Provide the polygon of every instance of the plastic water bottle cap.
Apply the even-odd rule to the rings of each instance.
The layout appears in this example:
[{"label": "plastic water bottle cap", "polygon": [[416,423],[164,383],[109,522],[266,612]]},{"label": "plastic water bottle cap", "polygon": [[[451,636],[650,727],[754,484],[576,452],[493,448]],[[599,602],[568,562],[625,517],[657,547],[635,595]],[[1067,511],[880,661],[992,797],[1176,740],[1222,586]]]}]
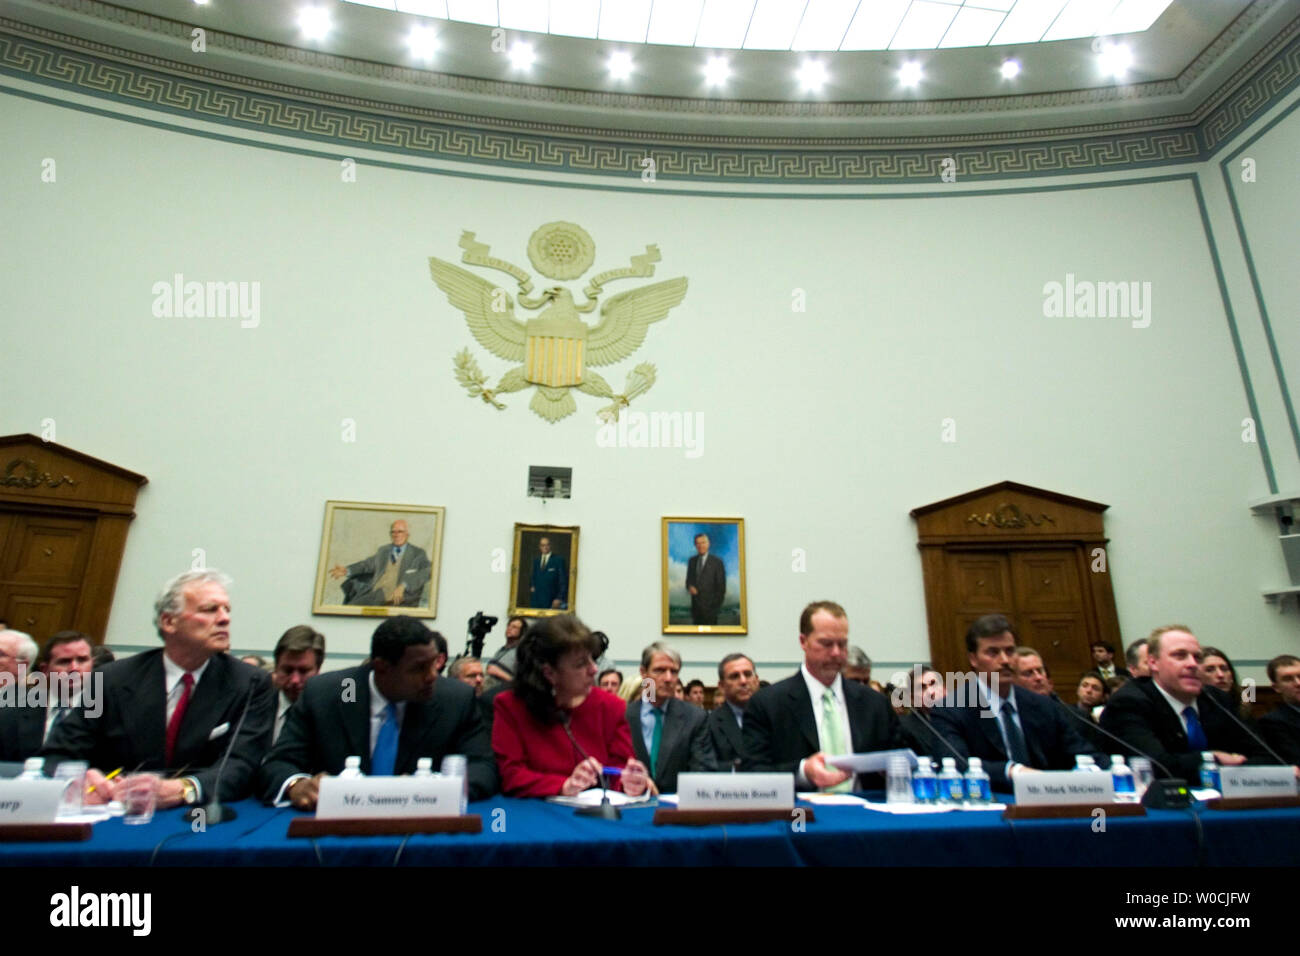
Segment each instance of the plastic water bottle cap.
[{"label": "plastic water bottle cap", "polygon": [[422,757],[417,759],[417,771],[431,771],[432,767],[432,758],[428,757]]},{"label": "plastic water bottle cap", "polygon": [[951,757],[944,757],[942,760],[942,766],[945,771],[950,769],[955,770],[955,759]]},{"label": "plastic water bottle cap", "polygon": [[1213,752],[1202,752],[1201,755],[1203,762],[1214,762],[1214,757]]},{"label": "plastic water bottle cap", "polygon": [[970,757],[968,760],[968,765],[970,770],[982,770],[982,759],[977,757]]},{"label": "plastic water bottle cap", "polygon": [[361,764],[361,760],[360,756],[348,756],[345,760],[345,767],[350,768],[354,767],[359,768]]},{"label": "plastic water bottle cap", "polygon": [[27,758],[24,762],[23,773],[39,773],[43,772],[45,762],[45,758],[39,756]]},{"label": "plastic water bottle cap", "polygon": [[1120,755],[1112,755],[1111,758],[1112,767],[1125,765],[1125,758]]}]

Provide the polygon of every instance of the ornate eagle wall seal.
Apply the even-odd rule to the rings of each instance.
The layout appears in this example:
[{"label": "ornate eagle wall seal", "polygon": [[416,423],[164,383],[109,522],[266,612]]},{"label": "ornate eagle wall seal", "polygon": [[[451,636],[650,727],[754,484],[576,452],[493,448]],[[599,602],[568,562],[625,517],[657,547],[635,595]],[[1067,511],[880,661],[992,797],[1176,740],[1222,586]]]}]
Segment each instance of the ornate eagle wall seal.
[{"label": "ornate eagle wall seal", "polygon": [[[487,378],[468,348],[454,356],[456,378],[469,392],[498,409],[506,407],[497,396],[537,386],[529,405],[539,416],[553,423],[577,411],[572,389],[613,401],[597,413],[604,422],[617,421],[622,408],[653,385],[657,373],[654,364],[640,363],[629,374],[623,392],[617,394],[592,367],[610,365],[627,358],[643,344],[650,325],[663,319],[684,299],[688,281],[682,276],[611,296],[600,307],[600,322],[590,327],[579,316],[595,311],[605,283],[618,279],[651,277],[660,254],[656,245],[647,245],[645,254],[632,257],[630,266],[597,273],[585,286],[581,303],[563,286],[548,287],[534,297],[532,279],[524,269],[490,255],[490,247],[476,241],[474,232],[464,231],[459,242],[465,264],[503,272],[517,281],[517,293],[513,298],[506,288],[455,264],[431,256],[429,261],[432,277],[451,305],[463,312],[470,331],[478,343],[503,360],[524,363],[505,373],[494,388],[487,387]],[[589,234],[575,223],[553,222],[541,226],[531,235],[526,252],[535,270],[550,279],[565,281],[580,278],[595,261],[595,245]],[[515,305],[538,314],[522,322],[515,317]]]}]

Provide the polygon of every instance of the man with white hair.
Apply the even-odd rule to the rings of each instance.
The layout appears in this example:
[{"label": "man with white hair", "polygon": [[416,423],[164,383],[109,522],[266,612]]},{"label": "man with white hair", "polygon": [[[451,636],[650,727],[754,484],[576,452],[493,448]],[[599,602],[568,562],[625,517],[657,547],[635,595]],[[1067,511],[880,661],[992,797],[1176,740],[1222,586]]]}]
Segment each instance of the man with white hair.
[{"label": "man with white hair", "polygon": [[[0,629],[0,675],[7,674],[12,675],[12,679],[18,684],[24,683],[30,667],[39,652],[39,648],[31,636],[21,631],[10,629]],[[7,679],[0,676],[0,680]]]},{"label": "man with white hair", "polygon": [[[168,771],[158,790],[158,807],[242,799],[249,794],[254,774],[270,744],[277,699],[268,673],[229,656],[231,612],[227,576],[215,570],[188,571],[170,580],[155,603],[155,623],[164,646],[103,667],[103,683],[97,714],[88,707],[71,712],[54,726],[42,752],[55,759],[81,759],[92,765],[86,782],[95,788],[88,800],[103,801],[116,797],[121,780],[105,781],[105,773],[121,767],[127,775],[135,771]],[[218,786],[218,768],[229,752]]]}]

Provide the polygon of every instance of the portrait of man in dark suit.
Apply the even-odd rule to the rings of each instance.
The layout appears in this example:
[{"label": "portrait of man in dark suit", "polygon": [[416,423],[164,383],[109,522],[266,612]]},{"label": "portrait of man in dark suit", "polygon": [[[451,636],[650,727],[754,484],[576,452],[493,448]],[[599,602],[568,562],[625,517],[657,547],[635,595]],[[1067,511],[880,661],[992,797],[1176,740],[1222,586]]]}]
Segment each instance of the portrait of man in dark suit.
[{"label": "portrait of man in dark suit", "polygon": [[747,633],[745,600],[743,519],[719,519],[707,520],[663,518],[663,583],[664,627],[666,632],[697,633],[720,630],[724,633]]},{"label": "portrait of man in dark suit", "polygon": [[574,527],[532,526],[516,523],[510,613],[528,616],[547,616],[564,612],[574,613],[576,606],[575,595],[578,529]]}]

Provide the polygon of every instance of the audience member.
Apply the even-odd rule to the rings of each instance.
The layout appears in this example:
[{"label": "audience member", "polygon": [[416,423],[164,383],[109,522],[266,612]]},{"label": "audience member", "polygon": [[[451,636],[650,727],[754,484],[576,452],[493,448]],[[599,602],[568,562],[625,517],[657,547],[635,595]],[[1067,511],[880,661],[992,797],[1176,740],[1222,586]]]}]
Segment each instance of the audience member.
[{"label": "audience member", "polygon": [[500,682],[510,682],[514,680],[517,648],[528,626],[527,618],[519,616],[513,616],[508,619],[505,630],[506,643],[485,664],[485,682],[489,688]]},{"label": "audience member", "polygon": [[287,803],[301,810],[315,809],[322,777],[341,773],[349,756],[360,756],[362,773],[373,777],[414,773],[419,757],[429,757],[437,768],[445,755],[465,755],[470,800],[482,799],[498,791],[498,776],[487,733],[473,691],[460,681],[438,678],[438,664],[446,658],[446,641],[416,618],[400,615],[382,621],[372,635],[369,661],[357,667],[327,672],[308,682],[287,717],[281,735],[258,773],[258,789],[266,803]]},{"label": "audience member", "polygon": [[650,678],[654,683],[628,702],[626,713],[635,755],[647,767],[659,793],[674,793],[677,789],[677,776],[684,771],[714,771],[715,767],[704,711],[677,697],[674,692],[679,685],[680,654],[665,642],[655,642],[643,650],[640,672],[643,678]]},{"label": "audience member", "polygon": [[[1109,738],[1100,732],[1098,720],[1109,694],[1106,682],[1094,670],[1083,673],[1076,690],[1076,700],[1075,708],[1083,718],[1087,720],[1087,724],[1080,724],[1079,731],[1084,740],[1095,750],[1108,753],[1112,748],[1108,744]],[[1123,680],[1123,678],[1110,678],[1114,680]]]},{"label": "audience member", "polygon": [[1259,730],[1266,742],[1286,761],[1293,764],[1300,764],[1300,658],[1289,654],[1282,654],[1270,660],[1267,666],[1269,680],[1282,701],[1277,708],[1260,719]]},{"label": "audience member", "polygon": [[[620,686],[617,696],[626,702],[630,702],[641,697],[647,691],[647,680],[638,673],[626,678]],[[649,680],[649,686],[653,686],[654,682]]]},{"label": "audience member", "polygon": [[1199,674],[1203,684],[1217,688],[1227,694],[1233,704],[1233,712],[1239,717],[1247,716],[1248,712],[1244,706],[1234,666],[1226,654],[1217,648],[1208,646],[1202,649],[1203,656],[1199,669]]},{"label": "audience member", "polygon": [[31,636],[18,630],[8,629],[0,631],[0,681],[5,680],[3,674],[9,674],[16,685],[25,682],[28,672],[38,653],[39,649]]},{"label": "audience member", "polygon": [[601,672],[597,680],[598,685],[601,689],[617,696],[623,683],[624,678],[620,671],[610,668]]},{"label": "audience member", "polygon": [[690,703],[704,710],[705,696],[705,686],[701,680],[693,679],[686,686],[685,695],[684,699]]},{"label": "audience member", "polygon": [[954,754],[935,732],[931,719],[932,709],[940,704],[946,694],[942,674],[931,667],[913,668],[907,674],[906,691],[895,695],[902,707],[903,712],[899,718],[902,745],[917,754],[940,758]]},{"label": "audience member", "polygon": [[246,655],[240,658],[242,662],[258,668],[269,673],[271,669],[268,665],[268,661],[263,657],[259,655]]},{"label": "audience member", "polygon": [[73,629],[55,633],[41,649],[36,659],[38,669],[44,677],[41,695],[33,702],[32,688],[28,688],[24,704],[0,707],[0,761],[22,761],[38,753],[53,726],[69,713],[72,708],[81,706],[82,682],[91,670],[91,642],[89,636]]},{"label": "audience member", "polygon": [[745,770],[794,773],[797,789],[849,789],[852,784],[849,773],[825,763],[828,756],[893,749],[900,743],[898,719],[883,695],[854,681],[845,681],[842,672],[847,663],[849,626],[845,610],[833,601],[815,601],[804,608],[800,616],[800,643],[805,658],[798,673],[756,693],[747,707],[742,732],[742,763]]},{"label": "audience member", "polygon": [[1098,640],[1093,642],[1091,646],[1091,652],[1094,665],[1093,671],[1104,680],[1118,676],[1127,677],[1132,676],[1128,670],[1117,666],[1114,660],[1115,652],[1114,646],[1105,641]]},{"label": "audience member", "polygon": [[1126,651],[1126,661],[1128,666],[1129,678],[1144,677],[1150,676],[1148,660],[1148,652],[1149,638],[1142,638],[1130,644]]},{"label": "audience member", "polygon": [[719,684],[714,697],[722,702],[707,716],[707,727],[717,770],[736,770],[742,762],[742,731],[746,707],[758,688],[756,669],[751,659],[741,653],[733,653],[724,657],[718,666]]},{"label": "audience member", "polygon": [[1251,760],[1267,764],[1264,751],[1235,718],[1231,700],[1221,690],[1203,685],[1199,670],[1203,654],[1198,640],[1184,624],[1158,627],[1148,639],[1148,661],[1151,677],[1132,680],[1113,695],[1102,714],[1101,726],[1129,744],[1134,753],[1152,758],[1156,774],[1197,781],[1202,752],[1212,751],[1221,765],[1236,766]]},{"label": "audience member", "polygon": [[1014,661],[1016,685],[1036,694],[1055,697],[1054,688],[1048,670],[1037,651],[1030,647],[1022,646],[1016,648]]},{"label": "audience member", "polygon": [[[50,758],[86,760],[91,766],[86,782],[95,789],[86,799],[101,803],[117,797],[122,780],[105,781],[103,770],[149,771],[183,770],[186,775],[162,780],[156,797],[159,809],[214,800],[226,802],[247,796],[254,775],[270,742],[275,710],[275,696],[269,675],[229,656],[231,615],[227,576],[215,570],[186,571],[169,581],[154,605],[156,629],[164,645],[104,667],[96,707],[74,708],[53,727],[42,752]],[[219,764],[221,768],[220,791],[216,791]]]},{"label": "audience member", "polygon": [[297,625],[288,629],[279,639],[273,652],[274,666],[272,673],[272,682],[277,691],[277,707],[272,739],[272,743],[276,742],[281,734],[288,710],[298,699],[307,681],[318,674],[325,658],[325,637],[307,625]]},{"label": "audience member", "polygon": [[484,668],[482,663],[478,658],[462,655],[454,659],[451,663],[448,670],[448,676],[470,686],[476,695],[482,695],[484,687]]},{"label": "audience member", "polygon": [[107,664],[112,663],[116,660],[116,656],[110,646],[103,644],[92,646],[92,665],[93,669],[98,669]]},{"label": "audience member", "polygon": [[933,721],[937,732],[960,753],[959,769],[967,756],[980,757],[994,790],[1011,791],[1011,777],[1023,771],[1072,769],[1077,755],[1093,752],[1075,729],[1077,723],[1060,702],[1015,686],[1016,634],[1010,621],[1001,614],[989,614],[975,620],[967,630],[965,638],[969,663],[977,678],[964,688],[964,700],[957,698],[934,710]]}]

